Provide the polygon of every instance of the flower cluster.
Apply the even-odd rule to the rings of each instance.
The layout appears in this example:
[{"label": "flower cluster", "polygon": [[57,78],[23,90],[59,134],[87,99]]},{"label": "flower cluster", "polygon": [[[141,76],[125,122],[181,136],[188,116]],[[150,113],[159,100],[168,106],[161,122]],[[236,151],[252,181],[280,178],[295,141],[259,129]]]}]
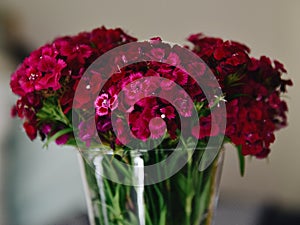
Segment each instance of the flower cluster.
[{"label": "flower cluster", "polygon": [[[70,112],[72,108],[74,93],[78,83],[82,75],[90,64],[102,54],[120,45],[137,40],[124,32],[120,29],[108,29],[102,27],[89,32],[84,32],[72,37],[68,36],[57,38],[52,43],[44,45],[30,54],[12,75],[10,84],[12,91],[20,97],[16,104],[12,110],[12,115],[17,116],[25,120],[24,125],[24,129],[31,140],[35,139],[38,132],[43,139],[54,135],[58,132],[67,128],[71,123],[71,119]],[[73,135],[67,132],[63,137],[58,137],[55,141],[59,144],[65,144]],[[92,83],[97,85],[101,81],[94,75]]]},{"label": "flower cluster", "polygon": [[286,115],[287,109],[287,103],[280,98],[281,92],[286,92],[286,85],[292,85],[291,80],[286,80],[282,79],[282,74],[286,72],[284,66],[276,60],[272,63],[270,59],[265,56],[260,57],[260,59],[252,58],[249,55],[250,50],[246,45],[231,41],[224,41],[218,38],[205,37],[201,34],[191,35],[188,40],[194,44],[193,51],[203,59],[214,72],[226,96],[228,102],[227,107],[227,121],[226,136],[237,146],[242,146],[242,153],[245,155],[254,155],[260,158],[266,157],[270,151],[270,144],[275,141],[274,131],[287,125],[287,119]]},{"label": "flower cluster", "polygon": [[[286,91],[286,86],[293,84],[290,80],[285,80],[281,77],[286,71],[281,63],[263,56],[259,59],[249,57],[250,48],[242,44],[217,38],[206,37],[201,34],[192,35],[187,39],[194,45],[189,49],[202,59],[203,63],[189,63],[188,66],[209,87],[213,90],[215,84],[210,81],[207,70],[212,70],[225,96],[215,96],[215,102],[209,102],[196,80],[181,66],[186,59],[178,54],[179,45],[171,46],[162,42],[160,38],[155,38],[129,50],[130,57],[117,56],[111,60],[118,66],[117,72],[112,68],[100,67],[89,71],[88,79],[83,75],[94,61],[100,56],[114,48],[138,40],[118,29],[107,29],[103,27],[89,32],[81,33],[76,36],[61,37],[33,52],[20,66],[11,77],[11,90],[20,97],[12,110],[12,114],[23,119],[25,131],[32,141],[39,133],[42,139],[54,140],[59,144],[75,144],[73,130],[77,130],[81,140],[89,146],[93,144],[94,136],[99,136],[102,142],[114,148],[122,147],[131,141],[133,137],[145,142],[149,137],[154,140],[164,137],[164,143],[167,147],[178,140],[181,129],[189,130],[191,135],[204,142],[212,136],[225,135],[226,140],[241,148],[243,155],[253,155],[259,158],[266,157],[270,151],[270,144],[275,140],[274,131],[287,125],[287,105],[281,98],[281,93]],[[227,117],[227,125],[224,134],[217,124],[212,124],[211,110],[221,120],[222,116],[218,106],[221,101],[226,101]],[[189,127],[180,124],[180,117],[187,118],[193,116],[195,107],[200,119]],[[78,115],[78,127],[72,127],[74,111],[82,111],[85,115],[85,121]],[[74,99],[75,90],[81,94]],[[93,100],[91,106],[91,96],[98,96]],[[108,80],[106,74],[111,74]],[[128,119],[123,115],[129,114]],[[131,61],[136,63],[127,64]]]}]

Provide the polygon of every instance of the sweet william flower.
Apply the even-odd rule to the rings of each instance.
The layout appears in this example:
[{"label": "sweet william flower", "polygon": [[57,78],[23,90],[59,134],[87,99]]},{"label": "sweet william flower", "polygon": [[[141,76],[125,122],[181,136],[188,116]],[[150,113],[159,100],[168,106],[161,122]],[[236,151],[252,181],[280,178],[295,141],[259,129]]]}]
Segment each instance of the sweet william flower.
[{"label": "sweet william flower", "polygon": [[179,91],[174,99],[174,105],[177,110],[178,110],[179,114],[180,114],[184,117],[190,117],[192,114],[192,110],[194,106],[192,100],[191,102],[190,96],[189,96],[183,91]]},{"label": "sweet william flower", "polygon": [[[266,157],[270,151],[270,146],[275,140],[274,131],[287,125],[287,103],[281,99],[281,93],[286,91],[287,86],[292,85],[292,81],[283,79],[283,74],[287,72],[282,63],[276,61],[272,62],[269,58],[264,56],[257,59],[249,56],[250,50],[247,46],[233,41],[225,41],[220,38],[207,37],[200,33],[192,35],[187,39],[193,44],[190,48],[192,52],[186,52],[182,54],[181,47],[177,45],[172,46],[165,43],[159,38],[154,38],[147,42],[139,42],[135,48],[132,44],[129,49],[110,59],[109,63],[117,66],[104,67],[91,71],[90,76],[78,84],[86,70],[99,56],[116,47],[137,40],[127,34],[121,29],[109,29],[102,27],[89,32],[83,32],[77,35],[60,37],[34,51],[23,62],[12,75],[10,84],[14,93],[20,96],[12,110],[12,115],[20,117],[24,122],[24,128],[30,139],[34,139],[38,133],[46,140],[60,130],[66,129],[72,122],[73,118],[70,114],[84,111],[90,119],[86,121],[81,121],[82,117],[75,118],[79,120],[79,127],[73,128],[79,130],[79,136],[88,146],[95,142],[94,137],[97,133],[104,142],[115,149],[130,141],[130,134],[142,140],[159,138],[167,130],[166,138],[170,140],[176,139],[180,133],[180,129],[191,129],[191,133],[201,141],[205,141],[208,137],[220,135],[218,123],[211,125],[211,116],[207,109],[211,104],[202,91],[197,81],[201,81],[211,91],[216,87],[208,75],[209,70],[214,74],[222,89],[226,100],[227,118],[226,136],[230,142],[237,146],[242,146],[242,153],[260,158]],[[195,133],[197,126],[193,129],[181,126],[179,116],[191,117],[195,103],[201,120],[193,122],[201,127],[199,135]],[[112,110],[116,110],[118,116],[116,135],[110,122]],[[73,135],[69,133],[57,139],[58,144],[72,143]],[[124,119],[121,115],[125,112],[129,114],[129,124],[132,134],[124,131]],[[196,53],[204,62],[189,63],[189,57]],[[137,61],[145,56],[148,60],[121,67],[128,63]],[[164,82],[157,82],[150,77],[165,78]],[[79,97],[74,101],[74,91],[81,93]],[[91,113],[88,109],[94,106],[95,111]],[[176,89],[176,85],[180,85],[183,91]],[[100,93],[96,100],[90,100]],[[116,73],[107,79],[108,74]],[[189,73],[193,74],[197,78],[192,78]],[[165,96],[166,99],[154,96]],[[115,96],[123,91],[118,98]],[[45,125],[51,124],[51,129]],[[181,66],[188,64],[187,68]],[[54,111],[57,115],[53,116]]]},{"label": "sweet william flower", "polygon": [[167,118],[169,120],[175,119],[175,111],[173,107],[171,106],[168,106],[164,107],[158,110],[162,113],[161,116],[163,118]]},{"label": "sweet william flower", "polygon": [[[33,140],[36,136],[34,130],[37,129],[44,140],[45,136],[42,131],[42,125],[45,121],[40,121],[39,114],[40,110],[44,110],[44,104],[47,99],[51,99],[53,103],[59,104],[52,107],[56,110],[61,108],[66,118],[64,120],[69,125],[68,121],[72,121],[70,112],[74,96],[75,86],[89,65],[98,57],[109,49],[136,40],[136,39],[128,35],[120,29],[107,29],[103,27],[90,32],[83,32],[74,36],[70,36],[60,37],[56,39],[51,43],[45,45],[32,52],[23,62],[11,76],[10,86],[13,92],[21,97],[12,110],[12,114],[26,121],[24,128],[27,132],[28,136]],[[102,84],[98,79],[92,79],[91,84],[91,89],[93,84]],[[54,121],[50,117],[47,122],[55,124],[58,121]],[[83,99],[89,99],[89,95],[85,95]],[[53,135],[51,131],[47,136],[49,137]],[[79,104],[84,105],[85,102],[80,102]],[[99,50],[97,46],[103,47]],[[69,139],[74,137],[69,135]]]},{"label": "sweet william flower", "polygon": [[151,57],[152,58],[155,60],[162,61],[163,57],[164,59],[165,53],[165,49],[159,48],[154,48],[150,51]]},{"label": "sweet william flower", "polygon": [[150,135],[149,124],[150,118],[149,120],[146,112],[144,112],[144,113],[136,111],[131,113],[129,118],[131,129],[132,132],[135,137],[143,141],[147,140]]},{"label": "sweet william flower", "polygon": [[128,81],[122,84],[123,89],[124,93],[125,102],[130,106],[131,106],[135,103],[144,98],[150,96],[154,93],[156,93],[157,95],[156,90],[158,89],[159,85],[156,79],[154,79],[150,76],[145,79],[139,79],[143,77],[143,73],[131,73],[129,77]]},{"label": "sweet william flower", "polygon": [[270,148],[263,148],[259,153],[255,155],[256,157],[256,158],[260,159],[264,159],[265,158],[269,155],[271,151]]},{"label": "sweet william flower", "polygon": [[94,29],[91,33],[90,41],[95,45],[97,49],[100,53],[101,54],[113,48],[118,46],[123,43],[126,43],[136,41],[137,39],[127,34],[121,29],[120,28],[114,29],[107,29],[103,26],[104,27]]},{"label": "sweet william flower", "polygon": [[37,136],[37,129],[35,125],[30,123],[31,122],[25,122],[23,125],[24,128],[26,133],[30,139],[30,140],[34,140]]},{"label": "sweet william flower", "polygon": [[[129,115],[129,124],[133,135],[137,138],[143,141],[147,140],[150,136],[151,132],[149,128],[149,124],[152,119],[159,116],[156,112],[158,105],[157,99],[154,97],[148,97],[140,100],[136,103],[136,107],[133,110]],[[155,125],[152,127],[155,128]]]},{"label": "sweet william flower", "polygon": [[92,55],[93,51],[91,47],[91,46],[84,44],[79,44],[75,42],[72,40],[68,41],[66,40],[62,40],[60,41],[56,41],[56,45],[60,50],[62,56],[66,56],[68,62],[72,62],[74,60],[81,64],[84,64],[86,59],[90,57]]},{"label": "sweet william flower", "polygon": [[276,70],[284,73],[287,73],[287,71],[282,63],[277,60],[274,60],[275,68]]},{"label": "sweet william flower", "polygon": [[96,109],[96,114],[99,116],[103,116],[108,114],[111,109],[111,111],[114,110],[116,107],[117,109],[118,104],[117,95],[115,95],[110,98],[109,98],[108,94],[104,93],[97,97],[97,98],[94,104],[94,105]]},{"label": "sweet william flower", "polygon": [[149,129],[151,134],[151,138],[153,139],[157,139],[162,137],[165,133],[166,129],[166,124],[163,119],[159,117],[154,117],[156,118],[151,119],[149,123]]},{"label": "sweet william flower", "polygon": [[52,125],[48,123],[42,125],[40,131],[44,134],[46,135],[50,134],[51,130],[52,132]]},{"label": "sweet william flower", "polygon": [[180,65],[181,59],[180,61],[180,57],[174,52],[171,52],[165,60],[163,60],[163,63],[173,66],[175,66],[175,67],[179,65]]},{"label": "sweet william flower", "polygon": [[95,128],[95,119],[93,116],[86,121],[81,121],[78,128],[79,132],[79,134],[78,135],[81,140],[86,143],[86,146],[89,147],[95,138],[97,133],[96,129]]},{"label": "sweet william flower", "polygon": [[67,134],[63,134],[65,135],[62,135],[55,140],[55,143],[58,145],[65,145],[69,139],[70,137],[69,136],[71,135]]},{"label": "sweet william flower", "polygon": [[[78,109],[83,108],[87,108],[94,107],[90,104],[91,102],[91,98],[96,95],[99,91],[103,81],[102,77],[100,72],[92,70],[90,74],[86,80],[76,80],[73,85],[73,88],[66,93],[62,97],[63,103],[61,104],[65,105],[69,103],[68,107],[72,107],[72,106]],[[73,98],[75,92],[79,93],[77,96],[76,101],[75,99],[73,103],[74,96]]]},{"label": "sweet william flower", "polygon": [[247,142],[242,145],[242,154],[245,155],[255,155],[253,156],[260,155],[263,151],[264,149],[261,142],[259,141],[255,143],[253,143]]},{"label": "sweet william flower", "polygon": [[124,123],[126,122],[124,121],[120,118],[117,118],[116,123],[116,132],[117,136],[116,140],[116,144],[121,145],[126,145],[130,139],[130,134],[127,133],[129,132],[125,132]]},{"label": "sweet william flower", "polygon": [[193,136],[199,139],[202,139],[208,137],[214,137],[218,135],[220,135],[220,130],[219,126],[220,120],[219,121],[217,116],[217,121],[214,122],[216,123],[212,123],[212,119],[210,114],[209,116],[203,117],[201,117],[199,121],[199,125],[197,125],[193,127],[191,132]]},{"label": "sweet william flower", "polygon": [[109,131],[111,128],[112,130],[111,118],[108,116],[102,116],[100,120],[99,118],[96,123],[96,125],[97,131],[103,133]]},{"label": "sweet william flower", "polygon": [[31,73],[28,79],[31,84],[34,85],[35,90],[47,90],[47,89],[51,88],[54,90],[58,90],[61,86],[61,85],[59,81],[61,77],[61,71],[66,67],[66,63],[63,60],[59,59],[59,60],[55,62],[55,67],[53,71],[45,72],[41,77],[39,74]]},{"label": "sweet william flower", "polygon": [[45,47],[33,52],[25,61],[21,66],[12,76],[10,84],[13,91],[21,96],[23,96],[28,93],[41,90],[46,90],[50,88],[54,90],[58,90],[61,86],[59,82],[61,75],[62,70],[66,67],[66,63],[61,59],[57,59],[54,50],[50,50],[48,45]]},{"label": "sweet william flower", "polygon": [[18,110],[16,106],[14,105],[11,109],[11,117],[15,117],[18,116]]}]

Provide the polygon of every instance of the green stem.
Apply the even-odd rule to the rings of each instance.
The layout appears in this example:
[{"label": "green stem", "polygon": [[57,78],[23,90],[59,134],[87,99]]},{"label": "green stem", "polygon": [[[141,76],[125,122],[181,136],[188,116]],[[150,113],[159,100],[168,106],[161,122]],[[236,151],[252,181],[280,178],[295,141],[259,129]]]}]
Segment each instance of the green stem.
[{"label": "green stem", "polygon": [[44,145],[42,146],[44,147],[48,147],[49,143],[53,142],[54,141],[61,136],[65,134],[73,132],[73,128],[67,128],[62,130],[61,130],[57,132],[52,136],[49,138],[48,139]]},{"label": "green stem", "polygon": [[190,225],[190,222],[192,210],[191,204],[192,206],[192,197],[190,196],[189,195],[186,199],[186,205],[185,209],[186,217],[186,225]]},{"label": "green stem", "polygon": [[72,127],[72,125],[69,120],[64,113],[61,107],[61,105],[59,101],[59,100],[57,100],[58,102],[57,103],[59,111],[59,115],[61,116],[62,120],[67,126]]},{"label": "green stem", "polygon": [[208,208],[209,208],[205,225],[210,225],[212,223],[213,217],[213,213],[214,213],[212,209],[213,209],[214,200],[215,188],[215,179],[217,168],[217,166],[215,165],[213,165],[211,177],[210,183],[211,182],[210,186],[209,199],[209,204]]},{"label": "green stem", "polygon": [[[205,225],[209,225],[212,224],[213,220],[215,203],[214,199],[216,194],[217,194],[216,192],[218,187],[216,187],[216,177],[218,169],[219,159],[220,155],[219,154],[212,165],[212,166],[210,174],[210,187],[209,196],[209,200],[207,208],[208,208],[208,214],[205,223]],[[218,153],[220,154],[220,152]]]},{"label": "green stem", "polygon": [[192,201],[194,196],[193,185],[193,181],[192,172],[191,170],[193,165],[192,164],[193,159],[192,158],[192,154],[190,150],[188,148],[187,151],[188,155],[187,170],[187,178],[186,193],[187,197],[186,195],[185,207],[186,221],[185,220],[186,225],[190,225],[191,223],[192,205]]}]

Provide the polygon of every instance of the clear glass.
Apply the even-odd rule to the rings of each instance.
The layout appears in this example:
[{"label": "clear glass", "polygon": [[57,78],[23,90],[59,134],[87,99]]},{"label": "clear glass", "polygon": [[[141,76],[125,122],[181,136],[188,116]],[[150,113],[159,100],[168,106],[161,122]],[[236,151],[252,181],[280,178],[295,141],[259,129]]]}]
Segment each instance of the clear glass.
[{"label": "clear glass", "polygon": [[[190,157],[184,167],[179,170],[176,174],[158,183],[147,185],[143,185],[144,177],[149,174],[137,174],[133,172],[128,176],[138,176],[134,178],[139,181],[136,186],[127,185],[117,182],[113,182],[101,175],[106,171],[112,172],[122,165],[112,163],[114,161],[141,166],[151,165],[163,160],[171,154],[173,150],[133,151],[125,151],[120,155],[115,155],[110,151],[100,150],[87,150],[81,153],[79,157],[86,194],[90,221],[90,225],[212,225],[218,199],[220,181],[224,156],[224,149],[220,150],[218,155],[210,166],[205,171],[199,171],[199,163],[202,158],[204,151],[203,149],[197,149],[191,153]],[[118,174],[121,180],[126,179],[125,176]],[[163,171],[157,171],[158,174]]]}]

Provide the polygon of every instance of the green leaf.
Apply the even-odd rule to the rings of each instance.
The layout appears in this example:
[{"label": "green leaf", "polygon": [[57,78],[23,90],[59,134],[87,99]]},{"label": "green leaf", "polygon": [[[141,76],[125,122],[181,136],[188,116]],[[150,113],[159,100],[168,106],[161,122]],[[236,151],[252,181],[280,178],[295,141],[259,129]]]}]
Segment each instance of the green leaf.
[{"label": "green leaf", "polygon": [[245,65],[244,67],[241,67],[240,70],[235,73],[228,75],[225,80],[225,85],[228,86],[233,86],[244,78],[245,75],[242,74],[244,74],[243,71],[245,69]]},{"label": "green leaf", "polygon": [[187,195],[189,193],[186,193],[187,178],[181,173],[180,173],[176,176],[178,176],[178,188],[181,192],[178,193],[181,194],[182,191],[183,195]]},{"label": "green leaf", "polygon": [[159,225],[165,225],[166,224],[167,212],[167,208],[165,207],[162,209],[161,210],[159,222]]},{"label": "green leaf", "polygon": [[61,136],[65,134],[73,132],[73,128],[67,128],[62,130],[61,130],[57,132],[52,136],[49,138],[48,139],[44,145],[42,146],[44,147],[48,147],[49,143],[53,142],[54,141]]},{"label": "green leaf", "polygon": [[239,161],[240,172],[241,176],[244,176],[245,170],[245,157],[242,153],[242,146],[240,145],[236,147],[238,148],[237,149]]},{"label": "green leaf", "polygon": [[227,100],[230,101],[237,98],[242,97],[249,97],[249,98],[253,97],[248,94],[244,94],[240,93],[242,94],[235,94],[228,96]]},{"label": "green leaf", "polygon": [[165,203],[163,195],[161,192],[160,187],[159,189],[158,185],[154,185],[154,188],[157,194],[159,201],[159,206],[161,211],[162,209],[165,205]]},{"label": "green leaf", "polygon": [[72,146],[77,147],[77,143],[75,139],[73,138],[72,138],[68,140],[66,144],[67,145],[68,145]]},{"label": "green leaf", "polygon": [[130,211],[126,210],[129,216],[129,217],[128,221],[124,220],[124,219],[121,221],[120,221],[122,225],[131,225],[140,224],[139,220],[137,216],[137,215]]},{"label": "green leaf", "polygon": [[201,111],[205,104],[204,102],[195,102],[194,105],[198,113],[199,112]]},{"label": "green leaf", "polygon": [[145,211],[146,224],[149,225],[153,225],[152,220],[149,214],[149,211],[151,210],[147,210],[147,207]]},{"label": "green leaf", "polygon": [[71,115],[65,115],[57,98],[55,97],[51,97],[44,100],[42,108],[38,111],[36,115],[39,121],[58,122],[58,121],[70,127],[71,127],[71,124],[69,119],[70,118],[66,117]]},{"label": "green leaf", "polygon": [[200,196],[201,201],[199,201],[198,208],[199,208],[198,215],[198,219],[197,217],[196,221],[201,221],[202,217],[203,214],[204,216],[205,211],[208,207],[208,205],[210,201],[211,195],[210,190],[211,192],[211,185],[213,177],[209,175],[208,180],[206,182],[202,192]]}]

